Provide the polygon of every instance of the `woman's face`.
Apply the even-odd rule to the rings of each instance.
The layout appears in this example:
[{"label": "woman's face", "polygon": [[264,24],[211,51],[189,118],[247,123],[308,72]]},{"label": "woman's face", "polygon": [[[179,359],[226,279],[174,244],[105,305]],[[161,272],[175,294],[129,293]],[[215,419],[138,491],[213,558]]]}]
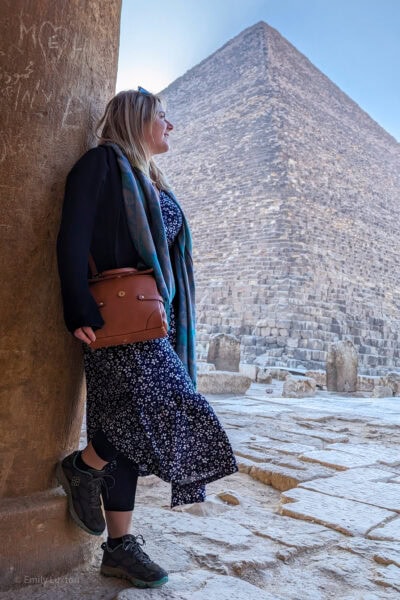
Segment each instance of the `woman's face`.
[{"label": "woman's face", "polygon": [[166,118],[165,111],[160,107],[157,113],[156,119],[149,126],[145,134],[145,142],[149,151],[151,156],[167,152],[169,149],[169,133],[173,130],[173,126]]}]

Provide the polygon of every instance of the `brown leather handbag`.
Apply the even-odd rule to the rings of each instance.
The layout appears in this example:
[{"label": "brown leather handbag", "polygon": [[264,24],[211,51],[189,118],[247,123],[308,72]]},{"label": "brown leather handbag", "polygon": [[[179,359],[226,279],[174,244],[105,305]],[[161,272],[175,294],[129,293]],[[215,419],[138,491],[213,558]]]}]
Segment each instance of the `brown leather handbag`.
[{"label": "brown leather handbag", "polygon": [[149,340],[164,337],[168,334],[168,325],[163,300],[158,291],[152,268],[142,271],[132,268],[123,268],[108,270],[98,273],[93,259],[90,255],[89,262],[92,273],[92,277],[89,281],[90,290],[96,302],[105,324],[102,328],[95,331],[96,341],[89,344],[92,349]]}]

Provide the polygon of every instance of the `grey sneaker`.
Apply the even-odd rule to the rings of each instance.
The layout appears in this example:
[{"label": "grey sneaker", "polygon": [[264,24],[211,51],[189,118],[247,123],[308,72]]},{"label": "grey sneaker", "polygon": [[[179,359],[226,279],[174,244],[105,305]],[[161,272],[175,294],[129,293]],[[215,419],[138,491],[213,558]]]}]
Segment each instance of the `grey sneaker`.
[{"label": "grey sneaker", "polygon": [[146,543],[141,535],[136,536],[129,534],[122,537],[122,543],[112,549],[105,542],[100,546],[104,551],[103,558],[100,571],[103,575],[117,577],[129,580],[134,586],[142,588],[151,588],[160,587],[168,581],[168,573],[157,564],[153,562],[147,554],[141,549]]},{"label": "grey sneaker", "polygon": [[112,477],[104,470],[100,470],[91,469],[87,471],[82,471],[74,464],[80,451],[76,451],[66,457],[57,465],[56,474],[58,480],[66,492],[68,499],[69,511],[75,523],[87,532],[94,535],[101,535],[105,529],[105,522],[100,500],[101,490],[101,486],[104,482],[104,477]]}]

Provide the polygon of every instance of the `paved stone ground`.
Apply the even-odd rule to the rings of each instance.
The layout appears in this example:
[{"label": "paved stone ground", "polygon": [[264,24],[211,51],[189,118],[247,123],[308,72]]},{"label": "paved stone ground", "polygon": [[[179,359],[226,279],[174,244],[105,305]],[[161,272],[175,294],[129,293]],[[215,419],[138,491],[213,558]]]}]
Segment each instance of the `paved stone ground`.
[{"label": "paved stone ground", "polygon": [[320,392],[314,398],[288,399],[280,397],[281,383],[277,382],[272,386],[253,384],[245,397],[208,396],[227,429],[240,464],[240,472],[208,486],[208,500],[204,503],[171,510],[169,506],[169,486],[152,476],[140,481],[133,533],[142,533],[146,540],[148,553],[170,571],[170,582],[161,590],[140,590],[129,588],[126,582],[100,576],[98,572],[102,551],[97,553],[92,564],[57,580],[25,586],[21,589],[0,594],[0,600],[61,600],[86,598],[96,600],[164,599],[169,600],[373,600],[399,598],[400,587],[400,399],[335,396],[327,392]]}]

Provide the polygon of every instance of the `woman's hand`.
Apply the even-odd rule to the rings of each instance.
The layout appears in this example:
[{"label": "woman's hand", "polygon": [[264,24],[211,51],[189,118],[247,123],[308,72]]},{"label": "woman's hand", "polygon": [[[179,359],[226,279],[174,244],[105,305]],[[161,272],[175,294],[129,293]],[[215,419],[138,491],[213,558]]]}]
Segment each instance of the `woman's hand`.
[{"label": "woman's hand", "polygon": [[86,327],[81,327],[75,330],[73,334],[76,338],[85,343],[89,345],[96,340],[96,336],[93,330],[90,326],[84,326]]}]

